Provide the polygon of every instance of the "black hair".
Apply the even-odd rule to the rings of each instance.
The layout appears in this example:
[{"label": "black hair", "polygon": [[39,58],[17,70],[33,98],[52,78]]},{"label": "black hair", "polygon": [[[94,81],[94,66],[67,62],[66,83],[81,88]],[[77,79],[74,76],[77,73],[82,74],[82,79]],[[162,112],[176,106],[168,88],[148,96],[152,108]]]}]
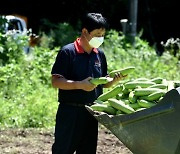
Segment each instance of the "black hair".
[{"label": "black hair", "polygon": [[107,29],[108,27],[107,19],[106,18],[101,15],[103,14],[97,13],[87,13],[82,20],[82,29],[85,28],[89,31],[87,32],[90,32],[94,30],[94,29],[98,29],[102,28]]}]

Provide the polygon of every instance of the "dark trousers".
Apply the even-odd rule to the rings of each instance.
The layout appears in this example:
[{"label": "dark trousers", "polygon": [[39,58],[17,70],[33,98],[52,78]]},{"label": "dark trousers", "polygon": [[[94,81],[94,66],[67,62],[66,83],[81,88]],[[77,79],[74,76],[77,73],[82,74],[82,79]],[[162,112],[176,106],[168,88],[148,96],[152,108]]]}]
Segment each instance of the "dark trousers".
[{"label": "dark trousers", "polygon": [[73,154],[76,150],[76,154],[96,154],[97,143],[98,129],[98,122],[89,112],[85,107],[80,107],[68,105],[60,104],[56,115],[56,119],[55,132],[54,134],[55,140],[52,146],[52,154]]}]

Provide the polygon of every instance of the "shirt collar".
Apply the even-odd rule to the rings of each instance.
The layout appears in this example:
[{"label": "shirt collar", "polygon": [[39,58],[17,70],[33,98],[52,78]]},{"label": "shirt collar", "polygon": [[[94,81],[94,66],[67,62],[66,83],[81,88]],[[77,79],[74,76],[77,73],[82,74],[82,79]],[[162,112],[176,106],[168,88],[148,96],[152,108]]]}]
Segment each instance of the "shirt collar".
[{"label": "shirt collar", "polygon": [[[75,48],[78,53],[84,53],[85,52],[83,48],[81,47],[80,42],[80,38],[77,38],[74,42]],[[99,53],[98,52],[97,48],[93,48],[93,50],[95,53]]]}]

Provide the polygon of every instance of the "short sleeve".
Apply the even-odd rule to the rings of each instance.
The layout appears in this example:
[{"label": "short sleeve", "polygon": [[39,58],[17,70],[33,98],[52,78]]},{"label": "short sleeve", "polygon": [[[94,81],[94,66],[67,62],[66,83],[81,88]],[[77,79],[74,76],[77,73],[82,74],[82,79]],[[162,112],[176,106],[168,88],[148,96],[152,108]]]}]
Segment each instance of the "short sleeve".
[{"label": "short sleeve", "polygon": [[61,49],[58,53],[56,57],[55,61],[52,67],[51,74],[54,75],[61,75],[65,77],[67,77],[68,73],[68,69],[70,69],[67,67],[71,66],[69,64],[69,55],[66,50]]}]

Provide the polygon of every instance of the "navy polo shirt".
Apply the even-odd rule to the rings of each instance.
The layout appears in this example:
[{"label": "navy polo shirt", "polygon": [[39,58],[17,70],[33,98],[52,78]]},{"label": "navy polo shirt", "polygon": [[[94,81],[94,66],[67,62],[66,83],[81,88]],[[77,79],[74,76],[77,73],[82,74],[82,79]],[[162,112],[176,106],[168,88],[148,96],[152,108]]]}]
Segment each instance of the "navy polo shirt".
[{"label": "navy polo shirt", "polygon": [[[94,48],[92,52],[89,54],[83,50],[83,49],[80,45],[80,40],[78,37],[75,42],[68,44],[61,48],[58,53],[54,64],[52,68],[51,74],[61,75],[65,77],[66,79],[70,80],[79,81],[83,80],[88,77],[92,77],[95,78],[105,76],[107,75],[107,65],[106,58],[102,50]],[[94,90],[89,92],[82,90],[67,90],[59,89],[58,96],[58,101],[64,103],[65,103],[88,104],[94,102],[95,99],[103,92],[102,85],[98,85]]]}]

